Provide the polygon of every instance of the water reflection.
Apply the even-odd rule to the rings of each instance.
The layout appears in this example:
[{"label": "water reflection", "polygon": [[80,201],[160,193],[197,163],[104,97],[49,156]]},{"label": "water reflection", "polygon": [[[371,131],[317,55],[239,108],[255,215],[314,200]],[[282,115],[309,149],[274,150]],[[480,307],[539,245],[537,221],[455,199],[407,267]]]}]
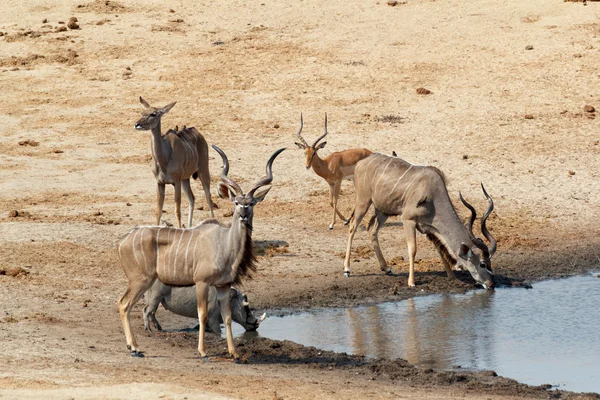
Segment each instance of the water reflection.
[{"label": "water reflection", "polygon": [[[329,350],[364,355],[369,357],[402,358],[417,366],[440,369],[448,369],[458,366],[471,369],[492,369],[503,375],[531,384],[561,384],[565,389],[580,391],[600,391],[600,320],[597,304],[600,304],[600,279],[590,276],[542,282],[532,290],[514,289],[480,290],[464,295],[434,295],[368,307],[322,310],[283,317],[269,317],[261,325],[257,334],[275,339],[288,340]],[[236,330],[236,334],[241,335],[243,330]]]}]

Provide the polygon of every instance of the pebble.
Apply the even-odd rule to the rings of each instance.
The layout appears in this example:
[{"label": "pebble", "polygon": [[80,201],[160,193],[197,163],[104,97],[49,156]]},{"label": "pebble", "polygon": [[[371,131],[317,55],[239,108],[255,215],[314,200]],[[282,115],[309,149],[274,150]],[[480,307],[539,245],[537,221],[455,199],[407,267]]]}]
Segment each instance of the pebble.
[{"label": "pebble", "polygon": [[528,45],[524,48],[527,50],[532,50],[535,48],[531,45]]},{"label": "pebble", "polygon": [[595,112],[595,108],[594,107],[590,105],[586,105],[584,108],[584,112],[590,113],[594,113]]}]

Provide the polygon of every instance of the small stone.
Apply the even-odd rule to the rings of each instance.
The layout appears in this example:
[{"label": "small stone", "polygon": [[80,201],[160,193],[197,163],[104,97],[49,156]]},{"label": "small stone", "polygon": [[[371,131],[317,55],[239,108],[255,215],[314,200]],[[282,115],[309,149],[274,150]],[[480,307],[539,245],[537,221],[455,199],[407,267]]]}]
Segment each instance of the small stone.
[{"label": "small stone", "polygon": [[524,48],[527,50],[532,50],[535,48],[531,45],[528,45]]},{"label": "small stone", "polygon": [[528,120],[534,119],[534,116],[531,114],[527,114],[523,117],[526,119],[530,119]]},{"label": "small stone", "polygon": [[58,154],[64,153],[64,151],[59,149],[55,149],[57,150],[53,150],[53,153]]},{"label": "small stone", "polygon": [[575,58],[581,58],[583,55],[580,53],[576,53],[572,56]]},{"label": "small stone", "polygon": [[175,19],[168,20],[170,21],[168,22],[175,23],[183,23],[184,21],[183,19],[179,18]]},{"label": "small stone", "polygon": [[63,21],[58,21],[58,24],[63,24],[64,26],[65,22]]},{"label": "small stone", "polygon": [[42,23],[45,23],[43,24],[48,23],[48,19],[46,18],[45,17],[42,21]]},{"label": "small stone", "polygon": [[76,17],[71,17],[68,22],[67,25],[68,28],[73,30],[80,29],[80,27],[77,23],[77,21],[78,21]]},{"label": "small stone", "polygon": [[8,215],[9,217],[13,218],[18,216],[19,214],[20,213],[16,210],[11,210]]},{"label": "small stone", "polygon": [[175,13],[175,10],[173,9],[169,9],[170,14],[171,13]]},{"label": "small stone", "polygon": [[397,2],[399,1],[391,0],[387,2],[387,5],[394,7],[395,6],[399,3]]},{"label": "small stone", "polygon": [[416,93],[420,95],[428,95],[432,93],[431,91],[425,88],[421,87],[420,87],[416,89]]},{"label": "small stone", "polygon": [[467,158],[468,160],[469,156],[465,154],[465,155],[462,156],[462,159],[466,160]]},{"label": "small stone", "polygon": [[127,202],[126,205],[127,206],[132,206],[132,203]]},{"label": "small stone", "polygon": [[571,170],[569,170],[568,173],[571,177],[572,176],[576,174],[576,172]]},{"label": "small stone", "polygon": [[586,105],[584,108],[584,112],[590,113],[594,113],[595,112],[595,108],[594,107],[590,105]]},{"label": "small stone", "polygon": [[82,307],[86,308],[84,307],[87,307],[87,303],[84,303],[83,302]]},{"label": "small stone", "polygon": [[278,124],[274,124],[273,128],[278,129],[279,129],[280,125]]},{"label": "small stone", "polygon": [[63,32],[67,31],[68,30],[66,26],[62,26],[58,27],[55,31],[56,33]]}]

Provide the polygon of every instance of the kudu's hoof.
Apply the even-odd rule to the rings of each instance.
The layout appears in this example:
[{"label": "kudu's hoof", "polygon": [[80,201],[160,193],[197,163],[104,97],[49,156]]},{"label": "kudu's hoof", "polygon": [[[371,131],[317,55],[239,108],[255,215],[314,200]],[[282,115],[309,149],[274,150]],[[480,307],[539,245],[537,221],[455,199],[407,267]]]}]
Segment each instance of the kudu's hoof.
[{"label": "kudu's hoof", "polygon": [[348,278],[350,277],[350,271],[345,271],[344,274],[345,277]]},{"label": "kudu's hoof", "polygon": [[328,228],[329,230],[333,230],[333,226],[330,225]]},{"label": "kudu's hoof", "polygon": [[350,219],[346,219],[344,222],[344,225],[348,225],[350,223]]},{"label": "kudu's hoof", "polygon": [[242,363],[240,358],[238,357],[234,358],[233,359],[233,363],[237,364],[241,364]]},{"label": "kudu's hoof", "polygon": [[203,356],[203,357],[201,356],[200,358],[202,362],[207,363],[209,360],[208,356]]},{"label": "kudu's hoof", "polygon": [[391,276],[393,275],[393,273],[391,269],[387,269],[387,271],[385,273],[386,275]]},{"label": "kudu's hoof", "polygon": [[131,351],[131,357],[133,357],[144,358],[145,356],[142,351],[137,351],[133,350],[135,351]]}]

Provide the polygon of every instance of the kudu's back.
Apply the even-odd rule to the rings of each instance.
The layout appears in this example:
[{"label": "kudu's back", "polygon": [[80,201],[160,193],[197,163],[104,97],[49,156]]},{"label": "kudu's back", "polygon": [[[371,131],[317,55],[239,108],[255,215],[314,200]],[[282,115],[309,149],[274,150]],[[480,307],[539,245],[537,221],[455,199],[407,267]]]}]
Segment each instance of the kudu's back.
[{"label": "kudu's back", "polygon": [[358,162],[355,171],[354,180],[357,198],[357,202],[372,202],[379,211],[388,215],[401,215],[410,209],[412,213],[427,213],[426,209],[417,210],[418,207],[427,201],[433,201],[437,199],[449,200],[443,174],[435,167],[415,165],[396,157],[392,157],[377,153],[370,156]]}]

